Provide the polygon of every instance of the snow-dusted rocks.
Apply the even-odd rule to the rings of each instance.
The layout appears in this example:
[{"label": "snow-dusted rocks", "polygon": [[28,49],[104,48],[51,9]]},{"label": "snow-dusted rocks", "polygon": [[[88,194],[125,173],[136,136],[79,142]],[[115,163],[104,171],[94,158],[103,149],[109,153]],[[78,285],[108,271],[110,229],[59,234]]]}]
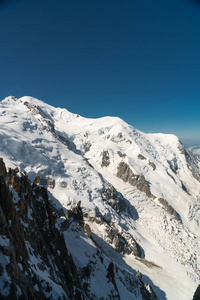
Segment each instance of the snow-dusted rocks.
[{"label": "snow-dusted rocks", "polygon": [[[115,265],[100,249],[93,239],[91,230],[88,224],[84,224],[82,216],[80,202],[77,205],[72,211],[76,217],[75,219],[71,218],[66,219],[58,213],[49,201],[48,195],[46,189],[38,183],[31,183],[29,179],[25,174],[21,174],[19,182],[19,188],[16,192],[9,178],[8,174],[0,175],[0,259],[0,299],[25,299],[29,300],[36,299],[120,299],[120,296],[116,281]],[[133,291],[140,296],[135,299],[140,299],[141,294],[146,295],[147,299],[156,300],[155,294],[153,297],[149,289],[135,277],[133,279],[134,287]],[[129,295],[128,287],[120,278],[120,282]],[[13,170],[9,170],[13,174],[18,174]],[[123,271],[127,276],[128,272],[122,268]],[[120,271],[119,266],[116,270]]]},{"label": "snow-dusted rocks", "polygon": [[[14,205],[26,210],[27,205],[20,199],[20,183],[25,173],[33,181],[37,175],[41,178],[35,184],[36,189],[42,184],[47,187],[49,200],[57,218],[55,225],[57,229],[62,231],[66,246],[73,259],[79,277],[78,283],[86,292],[86,296],[101,299],[155,299],[154,291],[160,300],[186,300],[191,299],[197,287],[200,274],[200,180],[200,161],[186,149],[174,135],[154,134],[146,134],[130,126],[119,118],[107,117],[96,119],[87,119],[60,108],[55,108],[39,100],[29,97],[16,98],[9,97],[0,102],[0,154],[7,166],[16,169],[15,174],[10,169],[10,177],[14,176],[10,184],[14,194]],[[76,221],[68,215],[68,220],[64,215],[78,206],[81,202],[82,220]],[[0,174],[5,176],[5,168],[0,159]],[[10,264],[10,257],[4,257],[3,266]],[[136,275],[138,270],[142,275],[143,283]],[[10,240],[6,237],[0,241],[8,244]],[[88,224],[90,231],[84,230],[84,224]],[[38,283],[34,290],[40,290]],[[31,217],[30,209],[27,214]],[[8,276],[5,268],[4,275]],[[30,249],[27,243],[26,248]]]},{"label": "snow-dusted rocks", "polygon": [[125,182],[128,182],[130,185],[135,186],[136,186],[138,190],[145,193],[149,198],[155,199],[155,197],[150,191],[148,184],[143,175],[135,175],[130,168],[126,163],[122,161],[122,162],[119,163],[116,175]]}]

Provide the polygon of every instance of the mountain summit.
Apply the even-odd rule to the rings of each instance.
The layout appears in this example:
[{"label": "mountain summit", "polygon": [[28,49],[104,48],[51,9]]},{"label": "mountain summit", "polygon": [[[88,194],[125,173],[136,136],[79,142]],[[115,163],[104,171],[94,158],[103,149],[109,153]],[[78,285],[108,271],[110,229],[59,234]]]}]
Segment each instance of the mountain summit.
[{"label": "mountain summit", "polygon": [[[32,97],[17,98],[10,96],[0,102],[0,164],[1,196],[0,201],[1,229],[0,246],[0,295],[6,299],[39,299],[41,292],[46,299],[133,299],[187,300],[191,299],[197,287],[200,274],[200,160],[189,151],[175,135],[157,134],[146,134],[132,127],[118,117],[105,117],[97,119],[87,119],[63,109],[53,107]],[[28,295],[28,285],[32,292]]]}]

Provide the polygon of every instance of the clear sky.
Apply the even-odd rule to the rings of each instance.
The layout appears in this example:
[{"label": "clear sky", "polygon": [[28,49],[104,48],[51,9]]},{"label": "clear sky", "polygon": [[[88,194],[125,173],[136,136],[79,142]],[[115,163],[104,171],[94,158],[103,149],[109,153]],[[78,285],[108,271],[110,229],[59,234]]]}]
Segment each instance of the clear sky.
[{"label": "clear sky", "polygon": [[175,133],[183,142],[200,143],[200,2],[196,0],[79,0],[4,0],[0,1],[0,98],[2,99],[8,95],[19,97],[27,95],[38,98],[54,106],[65,107],[70,111],[86,117],[119,116],[128,123],[145,132],[152,132]]}]

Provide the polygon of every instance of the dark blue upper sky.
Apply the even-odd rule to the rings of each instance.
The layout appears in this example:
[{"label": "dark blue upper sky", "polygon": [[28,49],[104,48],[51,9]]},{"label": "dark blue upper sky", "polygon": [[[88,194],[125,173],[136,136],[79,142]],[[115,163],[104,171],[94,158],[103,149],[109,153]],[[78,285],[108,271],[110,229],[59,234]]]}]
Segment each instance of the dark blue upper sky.
[{"label": "dark blue upper sky", "polygon": [[18,97],[29,95],[40,99],[52,105],[62,107],[86,117],[99,117],[107,115],[118,116],[135,127],[145,132],[155,132],[174,133],[185,142],[191,139],[193,143],[200,143],[200,3],[196,0],[124,0],[58,0],[39,1],[33,0],[5,0],[0,2],[0,98],[2,99],[9,94]]}]

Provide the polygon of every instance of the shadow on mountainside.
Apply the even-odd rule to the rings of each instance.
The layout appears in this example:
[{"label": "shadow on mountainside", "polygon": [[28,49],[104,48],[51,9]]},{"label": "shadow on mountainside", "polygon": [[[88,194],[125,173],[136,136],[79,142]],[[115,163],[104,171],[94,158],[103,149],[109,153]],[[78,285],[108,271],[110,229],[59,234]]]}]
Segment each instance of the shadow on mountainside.
[{"label": "shadow on mountainside", "polygon": [[[144,285],[145,284],[150,284],[150,285],[157,296],[158,296],[159,300],[167,300],[166,295],[161,289],[152,282],[148,276],[142,274],[141,273],[144,284],[141,284],[136,277],[137,271],[127,264],[124,259],[124,255],[119,252],[116,251],[109,243],[105,241],[94,233],[93,234],[93,231],[91,236],[97,248],[98,249],[108,257],[113,263],[117,265],[116,271],[117,273],[117,269],[122,270],[123,273],[126,269],[125,273],[132,278],[133,282],[137,282],[137,287],[141,289],[141,293],[146,293],[146,289]],[[49,196],[51,200],[51,202],[59,215],[61,216],[65,214],[66,210],[58,200],[48,191]],[[132,284],[132,286],[126,287],[128,291],[132,289],[133,297],[134,295],[134,284]],[[152,298],[145,298],[145,295],[143,299],[147,299],[149,300]],[[127,284],[127,282],[125,282],[125,287]]]},{"label": "shadow on mountainside", "polygon": [[[136,280],[136,278],[137,270],[135,270],[125,262],[124,257],[121,253],[117,252],[111,245],[107,243],[100,237],[93,233],[92,234],[92,238],[94,241],[97,247],[107,256],[122,269],[124,269],[126,270],[134,276]],[[142,275],[142,279],[145,285],[146,284],[150,284],[150,285],[155,293],[159,299],[160,300],[167,300],[165,292],[160,289],[159,287],[154,284],[148,276],[141,274]],[[143,284],[143,288],[145,289],[145,287]],[[144,298],[142,299],[146,299],[148,298]]]}]

